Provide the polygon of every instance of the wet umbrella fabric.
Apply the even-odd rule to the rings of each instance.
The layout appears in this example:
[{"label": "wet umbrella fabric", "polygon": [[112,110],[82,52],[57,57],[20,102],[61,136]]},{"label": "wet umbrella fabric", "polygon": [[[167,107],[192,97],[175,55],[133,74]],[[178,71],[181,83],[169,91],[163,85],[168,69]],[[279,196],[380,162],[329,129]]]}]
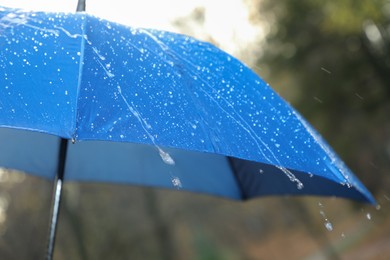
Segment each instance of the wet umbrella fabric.
[{"label": "wet umbrella fabric", "polygon": [[121,182],[181,189],[212,194],[237,199],[244,199],[267,194],[303,194],[332,195],[374,202],[370,194],[307,123],[262,80],[239,61],[210,44],[197,41],[187,36],[153,30],[130,28],[82,13],[74,14],[31,12],[2,8],[0,19],[1,71],[0,86],[0,139],[2,150],[0,157],[1,166],[18,169],[49,178],[55,178],[58,163],[59,137],[76,141],[69,148],[65,174],[67,180],[75,180]]},{"label": "wet umbrella fabric", "polygon": [[[75,14],[30,12],[0,7],[0,167],[17,169],[56,181],[47,259],[52,259],[62,180],[114,182],[178,189],[243,200],[265,195],[322,195],[343,197],[371,203],[376,202],[370,193],[299,114],[278,96],[267,84],[241,62],[210,44],[182,35],[147,29],[138,29],[124,26],[82,13]],[[70,139],[75,144],[67,145]]]},{"label": "wet umbrella fabric", "polygon": [[0,166],[17,169],[53,180],[58,170],[61,139],[76,142],[68,146],[64,172],[64,180],[109,182],[153,186],[199,192],[235,199],[247,199],[264,195],[321,195],[343,197],[373,203],[373,197],[330,148],[297,112],[284,101],[257,75],[238,60],[210,44],[198,41],[188,36],[148,29],[138,29],[124,26],[83,13],[69,14],[61,13],[27,12],[14,9],[0,8]]}]

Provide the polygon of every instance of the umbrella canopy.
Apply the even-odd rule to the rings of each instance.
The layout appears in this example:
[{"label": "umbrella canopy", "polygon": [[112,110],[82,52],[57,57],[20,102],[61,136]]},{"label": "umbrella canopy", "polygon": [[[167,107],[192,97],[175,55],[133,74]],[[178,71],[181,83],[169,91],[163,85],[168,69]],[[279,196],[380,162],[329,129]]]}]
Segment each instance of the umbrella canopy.
[{"label": "umbrella canopy", "polygon": [[[212,45],[184,35],[148,29],[131,28],[83,13],[69,14],[61,13],[29,12],[0,7],[0,166],[21,170],[53,180],[63,164],[65,180],[111,182],[153,186],[199,192],[235,199],[247,199],[264,195],[321,195],[342,197],[374,203],[373,197],[308,123],[251,70],[238,60]],[[68,148],[64,140],[73,140]]]}]

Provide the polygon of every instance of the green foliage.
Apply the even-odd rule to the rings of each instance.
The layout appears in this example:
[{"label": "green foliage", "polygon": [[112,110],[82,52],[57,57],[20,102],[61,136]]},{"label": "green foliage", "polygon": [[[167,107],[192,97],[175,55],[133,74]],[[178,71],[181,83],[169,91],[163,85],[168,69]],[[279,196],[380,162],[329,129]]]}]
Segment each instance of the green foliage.
[{"label": "green foliage", "polygon": [[342,35],[349,34],[360,34],[362,27],[362,21],[367,20],[372,20],[379,23],[383,22],[384,17],[382,11],[381,6],[383,6],[383,1],[379,0],[367,1],[362,1],[345,0],[341,1],[315,1],[319,8],[323,9],[324,15],[324,19],[322,24],[322,28],[326,31],[333,32],[337,32]]}]

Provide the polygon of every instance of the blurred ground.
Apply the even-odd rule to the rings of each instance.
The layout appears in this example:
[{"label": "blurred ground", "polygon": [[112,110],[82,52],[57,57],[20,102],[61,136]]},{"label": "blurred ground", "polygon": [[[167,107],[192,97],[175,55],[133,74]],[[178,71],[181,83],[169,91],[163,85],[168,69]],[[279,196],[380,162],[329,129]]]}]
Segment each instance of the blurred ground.
[{"label": "blurred ground", "polygon": [[[390,255],[390,213],[389,200],[384,197],[380,199],[380,208],[356,203],[341,199],[304,197],[305,198],[269,197],[243,202],[232,201],[191,193],[117,185],[68,183],[65,187],[55,254],[55,259],[228,259],[388,259]],[[49,182],[34,177],[11,173],[15,181],[2,181],[0,185],[2,199],[6,198],[7,202],[6,215],[0,225],[0,256],[4,259],[41,259],[44,254],[48,227],[51,186]]]}]

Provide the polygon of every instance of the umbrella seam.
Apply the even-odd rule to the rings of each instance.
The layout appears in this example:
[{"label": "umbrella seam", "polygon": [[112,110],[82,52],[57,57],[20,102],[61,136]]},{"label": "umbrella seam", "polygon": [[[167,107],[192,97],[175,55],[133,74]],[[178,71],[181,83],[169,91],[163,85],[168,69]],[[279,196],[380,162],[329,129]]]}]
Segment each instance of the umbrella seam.
[{"label": "umbrella seam", "polygon": [[76,137],[77,137],[78,127],[79,110],[78,107],[79,100],[79,96],[82,80],[83,71],[84,59],[85,44],[85,40],[87,36],[86,33],[86,29],[88,16],[84,13],[82,13],[82,18],[83,16],[82,23],[82,36],[80,46],[80,59],[79,66],[78,79],[76,95],[75,117],[74,126],[72,137],[72,141],[75,141]]}]

